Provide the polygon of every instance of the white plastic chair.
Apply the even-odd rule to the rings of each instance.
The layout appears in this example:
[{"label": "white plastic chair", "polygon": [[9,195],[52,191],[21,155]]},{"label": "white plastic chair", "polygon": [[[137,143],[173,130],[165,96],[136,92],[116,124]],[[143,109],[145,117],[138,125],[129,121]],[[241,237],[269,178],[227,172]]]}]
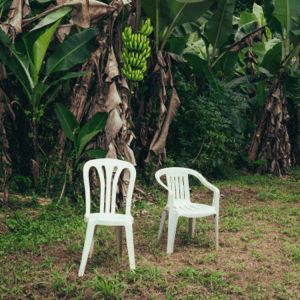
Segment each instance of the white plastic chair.
[{"label": "white plastic chair", "polygon": [[[135,269],[135,262],[132,225],[134,221],[133,217],[131,215],[131,206],[132,196],[136,175],[135,167],[131,163],[115,159],[95,159],[89,161],[84,165],[83,172],[86,200],[86,211],[84,219],[87,223],[87,229],[86,236],[79,272],[79,276],[83,276],[88,256],[91,256],[93,250],[96,230],[96,225],[119,226],[125,226],[127,244],[130,266],[131,269]],[[117,184],[121,173],[124,169],[128,169],[130,173],[130,180],[126,200],[126,213],[124,214],[115,213]],[[91,167],[95,167],[100,178],[100,213],[90,213],[90,192],[89,171]]]},{"label": "white plastic chair", "polygon": [[[178,218],[182,216],[190,218],[190,234],[193,238],[195,229],[195,218],[204,217],[211,215],[215,215],[216,250],[218,247],[218,230],[219,208],[219,202],[220,194],[219,189],[211,184],[199,173],[193,170],[185,168],[173,167],[175,168],[168,168],[162,169],[156,172],[155,177],[159,184],[168,190],[168,203],[164,209],[162,215],[158,235],[159,240],[161,237],[168,211],[169,211],[168,234],[167,249],[167,253],[173,253],[174,243]],[[202,184],[214,192],[213,201],[212,206],[203,204],[193,203],[190,201],[190,197],[188,175],[192,175],[199,179]],[[162,182],[161,178],[164,174],[166,176],[167,186]]]}]

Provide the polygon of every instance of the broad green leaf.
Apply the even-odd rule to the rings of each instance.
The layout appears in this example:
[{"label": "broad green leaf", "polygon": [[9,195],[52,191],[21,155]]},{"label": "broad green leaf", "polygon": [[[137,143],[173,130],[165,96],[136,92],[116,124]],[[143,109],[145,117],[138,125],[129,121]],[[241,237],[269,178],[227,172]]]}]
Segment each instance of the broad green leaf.
[{"label": "broad green leaf", "polygon": [[253,13],[243,12],[240,14],[240,18],[239,27],[241,27],[245,25],[254,21],[255,21],[256,25],[258,22],[256,15]]},{"label": "broad green leaf", "polygon": [[231,114],[229,117],[230,121],[231,121],[234,128],[237,132],[243,132],[246,126],[246,122],[247,123],[244,119],[242,114],[241,113],[238,109],[232,109]]},{"label": "broad green leaf", "polygon": [[255,53],[258,57],[255,57],[255,58],[259,65],[262,63],[265,53],[266,55],[267,49],[266,51],[266,46],[265,44],[261,42],[258,42],[253,45],[255,46],[250,47],[250,48],[254,54]]},{"label": "broad green leaf", "polygon": [[238,53],[236,52],[227,52],[229,53],[225,53],[221,59],[217,62],[214,68],[217,72],[217,70],[221,70],[227,77],[231,78],[234,76],[235,70],[235,65],[237,61],[238,55]]},{"label": "broad green leaf", "polygon": [[83,155],[86,154],[91,158],[96,159],[98,159],[105,158],[108,152],[108,151],[101,149],[98,147],[95,149],[91,149],[84,152]]},{"label": "broad green leaf", "polygon": [[146,14],[151,20],[153,26],[156,26],[156,4],[158,1],[158,14],[159,26],[158,31],[161,32],[165,27],[169,27],[172,23],[173,20],[171,19],[170,14],[170,10],[169,8],[166,0],[158,0],[160,1],[154,0],[141,0],[142,7],[144,10]]},{"label": "broad green leaf", "polygon": [[30,32],[32,32],[36,30],[46,26],[54,23],[60,20],[70,12],[72,11],[72,8],[70,7],[62,7],[50,13],[46,16],[45,16],[43,20],[36,25]]},{"label": "broad green leaf", "polygon": [[178,1],[170,0],[160,0],[162,1],[166,1],[168,6],[170,10],[170,17],[173,23],[174,20],[174,26],[185,23],[190,22],[196,21],[217,1],[215,0],[205,0],[201,2],[189,3],[179,3]]},{"label": "broad green leaf", "polygon": [[202,24],[198,21],[194,22],[191,22],[182,24],[175,27],[170,37],[183,37],[189,34],[191,34],[199,30]]},{"label": "broad green leaf", "polygon": [[49,86],[43,83],[44,82],[39,82],[34,88],[32,94],[32,103],[33,107],[37,108],[39,104],[42,97],[49,87]]},{"label": "broad green leaf", "polygon": [[296,26],[298,25],[296,21],[297,17],[298,19],[300,15],[300,1],[298,0],[274,0],[274,9],[275,7],[273,14],[285,29],[290,28],[288,29],[293,30],[298,27]]},{"label": "broad green leaf", "polygon": [[52,82],[49,86],[49,87],[55,85],[60,82],[64,80],[69,80],[67,79],[75,78],[87,75],[91,73],[90,71],[85,71],[81,72],[72,72],[68,73],[57,80]]},{"label": "broad green leaf", "polygon": [[6,52],[1,46],[0,48],[0,61],[1,61],[6,65],[9,70],[13,72],[22,85],[25,92],[29,100],[30,101],[31,101],[31,97],[32,89],[29,78],[30,75],[24,70],[23,66],[18,59],[14,56],[9,56]]},{"label": "broad green leaf", "polygon": [[193,68],[193,72],[196,77],[200,80],[202,78],[203,74],[203,68],[207,65],[207,61],[200,58],[199,56],[191,54],[185,54],[184,57],[187,61],[188,59],[188,64]]},{"label": "broad green leaf", "polygon": [[60,88],[61,88],[62,84],[57,85],[51,92],[50,92],[45,101],[44,106],[45,107],[49,104],[56,95]]},{"label": "broad green leaf", "polygon": [[75,117],[70,111],[64,104],[58,102],[55,107],[55,111],[61,126],[64,133],[71,141],[75,142],[75,138],[77,131],[78,133],[79,125]]},{"label": "broad green leaf", "polygon": [[213,88],[217,91],[219,91],[219,85],[214,75],[210,66],[205,66],[203,69],[203,70],[205,74],[206,78]]},{"label": "broad green leaf", "polygon": [[258,5],[254,2],[253,7],[253,12],[256,17],[258,21],[259,26],[261,27],[265,25],[266,25],[266,24],[263,11],[262,7]]},{"label": "broad green leaf", "polygon": [[217,11],[208,22],[206,25],[206,30],[205,35],[210,43],[214,49],[218,48],[227,41],[232,32],[232,22],[234,7],[234,0],[221,0],[218,4],[218,9]]},{"label": "broad green leaf", "polygon": [[254,161],[254,164],[258,164],[259,165],[264,164],[268,161],[264,159],[259,159],[256,161]]},{"label": "broad green leaf", "polygon": [[281,63],[282,55],[282,42],[278,42],[273,48],[266,52],[262,64],[261,62],[261,67],[266,69],[272,73],[274,75],[276,75]]},{"label": "broad green leaf", "polygon": [[187,35],[182,37],[174,38],[170,38],[169,37],[168,42],[170,46],[168,51],[175,54],[180,55],[181,55],[183,51],[185,48],[187,42],[189,38],[189,34]]},{"label": "broad green leaf", "polygon": [[250,34],[257,28],[257,21],[252,21],[240,27],[235,34],[235,36],[234,40],[237,41],[241,40],[241,39]]},{"label": "broad green leaf", "polygon": [[30,97],[30,94],[34,86],[34,84],[28,70],[29,65],[29,61],[27,57],[17,51],[16,50],[14,46],[10,41],[9,38],[1,28],[0,29],[0,41],[12,52],[13,56],[9,57],[9,56],[4,50],[2,47],[0,48],[1,54],[1,59],[6,65],[17,77],[20,81],[23,86],[28,97]]},{"label": "broad green leaf", "polygon": [[241,158],[246,162],[250,163],[250,159],[247,157],[242,155]]},{"label": "broad green leaf", "polygon": [[257,92],[257,96],[259,107],[261,107],[266,101],[266,93],[265,89],[264,82],[265,81],[261,80],[258,85]]},{"label": "broad green leaf", "polygon": [[78,137],[77,141],[78,149],[78,157],[79,157],[86,144],[97,134],[102,130],[105,128],[108,115],[103,113],[96,113],[83,127],[80,131]]},{"label": "broad green leaf", "polygon": [[273,14],[275,7],[275,0],[264,0],[265,10],[265,15],[268,26],[272,31],[273,35],[279,38],[282,38],[283,34],[282,31],[282,27],[279,21],[275,18]]},{"label": "broad green leaf", "polygon": [[48,48],[52,38],[61,20],[57,20],[54,24],[45,26],[35,30],[31,31],[23,36],[23,40],[25,44],[30,61],[30,70],[35,86],[38,82],[38,75],[44,59],[44,57]]},{"label": "broad green leaf", "polygon": [[84,62],[90,55],[94,47],[93,38],[95,38],[97,34],[98,29],[88,29],[73,36],[59,45],[59,46],[53,55],[51,55],[47,62],[45,76],[44,81],[47,77],[51,73],[59,71],[68,70],[75,65]]}]

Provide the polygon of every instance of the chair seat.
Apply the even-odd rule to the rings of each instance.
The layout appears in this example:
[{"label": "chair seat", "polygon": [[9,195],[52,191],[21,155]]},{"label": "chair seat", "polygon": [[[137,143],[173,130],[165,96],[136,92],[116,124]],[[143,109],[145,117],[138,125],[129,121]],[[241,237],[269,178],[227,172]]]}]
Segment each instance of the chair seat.
[{"label": "chair seat", "polygon": [[[190,218],[206,217],[207,216],[217,214],[216,210],[213,206],[196,203],[187,203],[189,204],[184,203],[180,204],[175,202],[174,207],[178,213],[179,216],[182,216]],[[169,205],[165,206],[165,210],[169,211]]]},{"label": "chair seat", "polygon": [[134,223],[134,219],[131,215],[119,214],[115,214],[95,213],[91,213],[91,214],[87,216],[86,214],[84,217],[84,221],[87,222],[92,221],[96,221],[96,224],[102,225],[115,226],[121,226],[125,224],[126,223],[132,224]]}]

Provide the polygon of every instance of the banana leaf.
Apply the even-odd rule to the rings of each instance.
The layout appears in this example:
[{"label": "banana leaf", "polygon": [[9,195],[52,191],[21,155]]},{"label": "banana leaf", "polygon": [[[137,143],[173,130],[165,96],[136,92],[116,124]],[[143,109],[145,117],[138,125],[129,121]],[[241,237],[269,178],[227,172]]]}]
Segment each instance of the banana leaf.
[{"label": "banana leaf", "polygon": [[267,51],[261,64],[261,67],[266,69],[274,75],[276,75],[281,63],[282,55],[282,42],[278,42],[274,47]]},{"label": "banana leaf", "polygon": [[216,49],[226,42],[231,34],[233,29],[232,25],[232,21],[234,9],[234,0],[221,0],[218,4],[218,9],[217,11],[208,22],[206,25],[205,37],[206,36],[209,42],[213,47],[213,49]]},{"label": "banana leaf", "polygon": [[68,70],[75,65],[84,62],[90,55],[93,49],[94,45],[93,39],[96,37],[98,29],[88,29],[73,36],[61,44],[60,44],[56,51],[49,58],[46,65],[46,69],[45,76],[43,81],[45,81],[48,76],[49,75],[54,72]]},{"label": "banana leaf", "polygon": [[11,51],[13,55],[9,56],[6,52],[3,47],[0,47],[0,58],[5,64],[17,77],[20,81],[28,97],[30,97],[31,92],[34,86],[33,81],[28,70],[29,62],[28,58],[21,53],[16,50],[14,46],[10,41],[9,38],[0,27],[0,41]]},{"label": "banana leaf", "polygon": [[61,126],[64,133],[71,141],[75,142],[75,137],[77,132],[79,128],[79,125],[75,117],[70,111],[64,104],[58,102],[55,107],[55,111]]},{"label": "banana leaf", "polygon": [[38,75],[44,59],[44,57],[48,48],[52,38],[62,18],[73,9],[68,7],[64,7],[53,12],[48,15],[36,26],[28,33],[23,36],[23,40],[26,47],[27,53],[30,60],[30,69],[33,80],[36,86],[38,80]]},{"label": "banana leaf", "polygon": [[78,151],[77,157],[79,157],[82,151],[88,142],[97,134],[102,130],[105,128],[108,115],[103,113],[96,113],[83,127],[80,131],[77,139]]}]

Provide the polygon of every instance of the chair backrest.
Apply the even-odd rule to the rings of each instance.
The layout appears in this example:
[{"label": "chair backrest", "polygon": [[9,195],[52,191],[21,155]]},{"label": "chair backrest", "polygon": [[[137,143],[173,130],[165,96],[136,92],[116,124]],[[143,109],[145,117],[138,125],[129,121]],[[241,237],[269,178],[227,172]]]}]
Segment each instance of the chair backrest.
[{"label": "chair backrest", "polygon": [[[162,169],[156,172],[155,176],[157,181],[164,187],[169,191],[173,192],[174,198],[174,202],[182,201],[185,202],[191,202],[190,199],[189,185],[188,176],[190,174],[190,170],[185,168],[175,167],[171,168],[168,168]],[[166,176],[167,186],[159,179],[164,175]],[[169,201],[169,196],[168,198],[168,203]]]},{"label": "chair backrest", "polygon": [[134,185],[136,177],[136,169],[131,163],[115,159],[104,158],[106,159],[96,159],[88,161],[84,166],[83,171],[84,184],[85,188],[86,202],[86,215],[90,215],[90,203],[91,199],[90,194],[90,188],[89,171],[91,167],[95,167],[96,170],[100,179],[100,213],[111,214],[115,214],[117,186],[120,176],[123,170],[127,168],[130,173],[130,177],[126,200],[126,214],[130,215],[132,197]]}]

